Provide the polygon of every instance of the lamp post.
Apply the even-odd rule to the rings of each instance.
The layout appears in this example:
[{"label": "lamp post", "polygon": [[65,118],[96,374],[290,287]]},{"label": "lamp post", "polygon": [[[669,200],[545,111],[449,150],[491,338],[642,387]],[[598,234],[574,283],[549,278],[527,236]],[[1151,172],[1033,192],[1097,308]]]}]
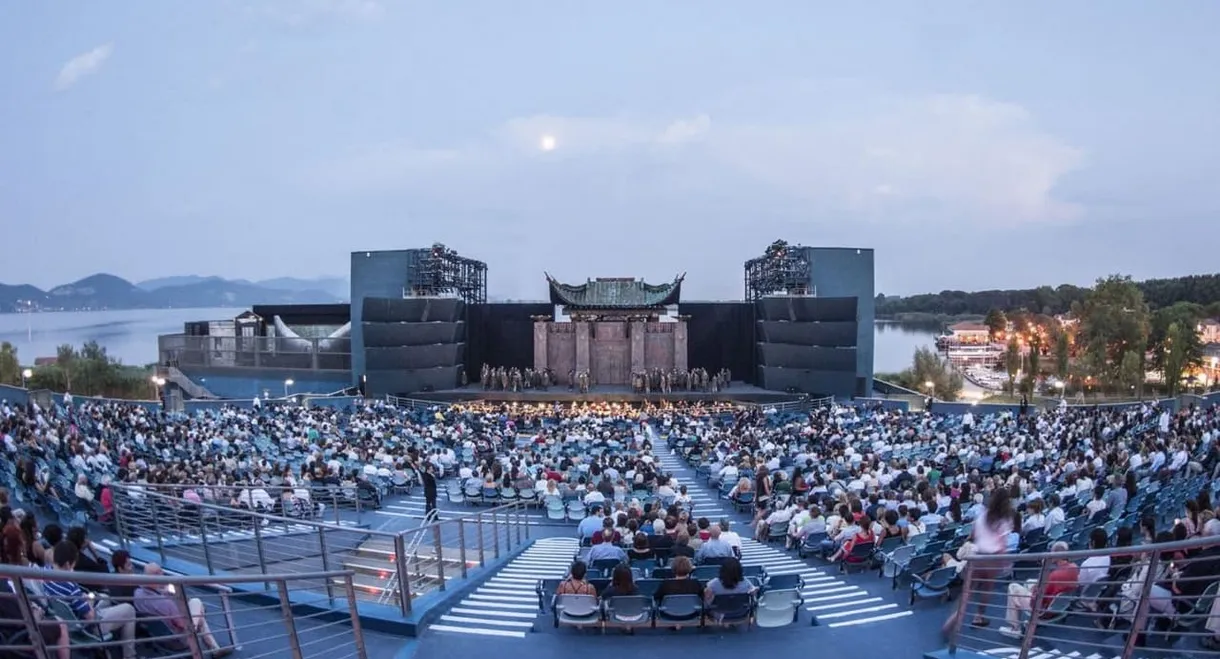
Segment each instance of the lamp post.
[{"label": "lamp post", "polygon": [[32,369],[26,368],[21,371],[22,384],[22,388],[27,388],[27,382],[33,375]]},{"label": "lamp post", "polygon": [[934,397],[935,392],[934,388],[935,384],[933,380],[928,380],[924,383],[928,391],[930,396]]},{"label": "lamp post", "polygon": [[1217,367],[1220,362],[1220,357],[1214,356],[1210,357],[1211,370],[1209,380],[1209,387],[1215,385],[1216,381],[1216,373]]},{"label": "lamp post", "polygon": [[161,389],[166,384],[166,380],[159,376],[154,376],[150,378],[150,380],[154,387],[154,398],[159,400],[161,397]]},{"label": "lamp post", "polygon": [[1062,380],[1057,380],[1055,383],[1055,387],[1059,390],[1059,394],[1062,402],[1064,400],[1065,386],[1065,382]]},{"label": "lamp post", "polygon": [[284,397],[286,400],[289,396],[289,392],[290,388],[294,385],[294,380],[290,378],[284,381]]}]

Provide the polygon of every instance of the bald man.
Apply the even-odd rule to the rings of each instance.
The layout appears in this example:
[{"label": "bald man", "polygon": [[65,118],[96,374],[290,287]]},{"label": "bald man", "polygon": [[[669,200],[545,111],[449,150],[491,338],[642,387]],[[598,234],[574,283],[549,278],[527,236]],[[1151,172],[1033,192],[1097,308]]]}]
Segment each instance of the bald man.
[{"label": "bald man", "polygon": [[[187,617],[182,610],[178,600],[170,590],[170,584],[158,585],[147,584],[137,588],[134,595],[134,605],[137,612],[144,616],[161,619],[176,633],[183,634],[188,631]],[[211,633],[206,617],[206,609],[199,598],[189,598],[188,603],[189,618],[192,622],[197,636],[214,658],[224,657],[232,653],[232,648],[221,648]],[[144,570],[145,576],[164,576],[164,572],[160,565],[153,563],[147,563]]]}]

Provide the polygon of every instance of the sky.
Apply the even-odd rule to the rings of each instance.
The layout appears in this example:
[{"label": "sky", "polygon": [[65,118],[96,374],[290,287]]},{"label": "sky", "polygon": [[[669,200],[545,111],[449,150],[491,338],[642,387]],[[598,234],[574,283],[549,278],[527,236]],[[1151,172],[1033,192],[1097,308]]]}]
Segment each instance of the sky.
[{"label": "sky", "polygon": [[660,283],[686,271],[685,298],[730,299],[742,296],[742,264],[773,242],[875,248],[877,291],[888,294],[1088,282],[1116,271],[1142,278],[1212,272],[1220,239],[1220,2],[1133,0],[827,3],[804,0],[743,3],[726,0],[589,2],[356,0],[127,0],[116,3],[7,2],[0,4],[0,209],[4,237],[0,281],[50,287],[103,271],[134,280],[189,273],[247,279],[346,275],[351,251],[446,245],[489,264],[489,293],[498,298],[535,299],[545,296],[544,271],[574,284],[596,276],[636,276]]}]

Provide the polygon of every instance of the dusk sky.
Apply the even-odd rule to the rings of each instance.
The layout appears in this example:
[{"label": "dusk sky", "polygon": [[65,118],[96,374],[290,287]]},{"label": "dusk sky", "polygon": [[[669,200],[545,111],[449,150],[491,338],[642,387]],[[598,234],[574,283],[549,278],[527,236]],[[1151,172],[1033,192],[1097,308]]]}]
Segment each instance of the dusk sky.
[{"label": "dusk sky", "polygon": [[640,276],[661,283],[686,270],[686,298],[734,298],[742,295],[742,263],[777,238],[808,245],[875,248],[878,291],[890,294],[1088,282],[1112,271],[1144,278],[1216,271],[1220,233],[1220,4],[1216,0],[1036,2],[592,2],[347,0],[247,0],[63,2],[13,0],[0,5],[0,204],[6,250],[0,260],[0,282],[52,286],[104,271],[133,280],[190,273],[252,278],[346,275],[350,251],[424,247],[437,240],[489,264],[489,290],[495,297],[538,298],[545,294],[543,271],[572,282],[592,276]]}]

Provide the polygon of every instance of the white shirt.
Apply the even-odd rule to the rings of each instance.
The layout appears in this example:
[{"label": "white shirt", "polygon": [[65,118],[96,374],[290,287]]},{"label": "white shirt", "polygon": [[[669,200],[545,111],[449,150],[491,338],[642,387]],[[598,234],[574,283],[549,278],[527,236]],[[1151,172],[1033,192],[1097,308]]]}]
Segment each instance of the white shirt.
[{"label": "white shirt", "polygon": [[977,516],[973,524],[974,540],[977,552],[984,554],[1000,554],[1006,551],[1008,544],[1008,537],[1012,531],[1012,519],[1001,520],[993,529],[988,523],[986,510]]},{"label": "white shirt", "polygon": [[1110,557],[1106,555],[1088,557],[1080,566],[1078,580],[1079,586],[1085,586],[1093,584],[1103,578],[1107,573],[1110,566]]}]

